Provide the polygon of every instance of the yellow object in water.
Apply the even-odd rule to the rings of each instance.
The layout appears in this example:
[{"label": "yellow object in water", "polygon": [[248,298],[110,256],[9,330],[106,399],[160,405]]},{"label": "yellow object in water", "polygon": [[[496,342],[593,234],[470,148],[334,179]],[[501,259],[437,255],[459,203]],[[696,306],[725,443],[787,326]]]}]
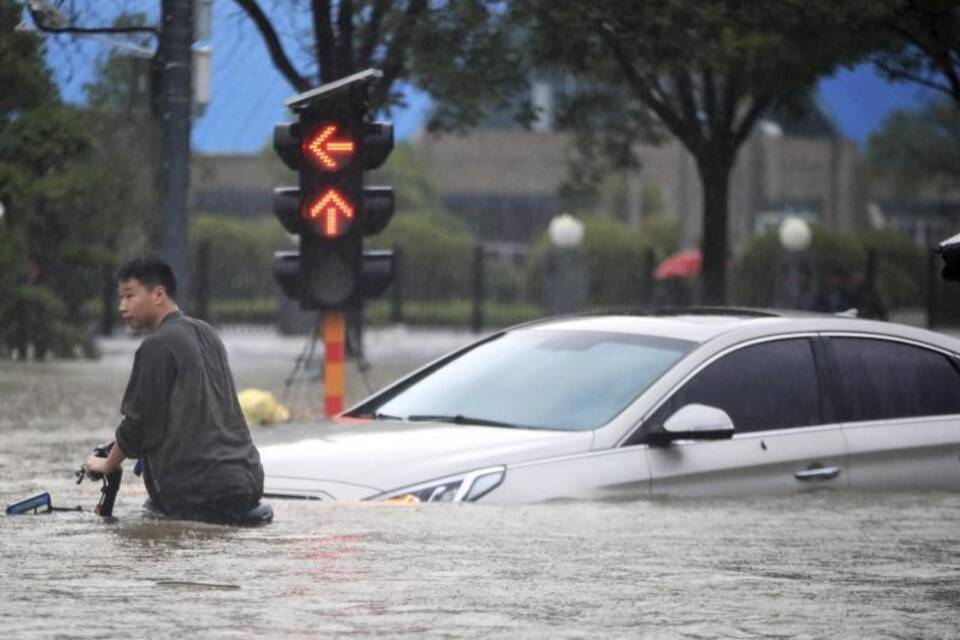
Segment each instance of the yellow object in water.
[{"label": "yellow object in water", "polygon": [[239,403],[245,418],[249,426],[256,426],[288,421],[290,417],[288,409],[278,402],[271,392],[259,389],[251,388],[242,390],[238,394]]}]

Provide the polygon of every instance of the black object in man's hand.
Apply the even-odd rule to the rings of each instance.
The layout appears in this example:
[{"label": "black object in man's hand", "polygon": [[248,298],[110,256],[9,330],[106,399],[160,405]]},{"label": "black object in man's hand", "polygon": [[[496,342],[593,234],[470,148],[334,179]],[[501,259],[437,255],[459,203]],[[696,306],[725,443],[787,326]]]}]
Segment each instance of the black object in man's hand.
[{"label": "black object in man's hand", "polygon": [[[122,479],[122,465],[118,465],[116,469],[105,476],[94,473],[90,478],[102,480],[101,496],[95,511],[99,515],[103,517],[111,517],[115,501]],[[94,456],[101,458],[108,458],[114,442],[94,448]],[[82,466],[76,473],[77,479],[77,485],[81,483],[86,473],[86,469]]]}]

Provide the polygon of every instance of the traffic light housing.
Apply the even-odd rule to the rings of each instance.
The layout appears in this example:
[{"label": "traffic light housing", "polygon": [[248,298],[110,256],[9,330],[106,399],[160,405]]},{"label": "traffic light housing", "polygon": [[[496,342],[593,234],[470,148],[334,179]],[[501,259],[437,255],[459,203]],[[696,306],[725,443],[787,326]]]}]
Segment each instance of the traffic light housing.
[{"label": "traffic light housing", "polygon": [[282,162],[299,173],[299,187],[279,187],[274,190],[274,211],[287,232],[300,236],[299,252],[279,252],[275,254],[274,275],[285,294],[300,301],[301,308],[309,310],[340,310],[358,306],[366,299],[382,294],[393,278],[393,252],[363,252],[363,236],[377,234],[388,224],[394,209],[393,191],[390,187],[364,186],[364,171],[379,167],[389,155],[393,146],[392,124],[369,122],[368,86],[382,76],[378,70],[368,70],[290,98],[285,104],[297,114],[297,122],[277,125],[274,132],[274,147]]}]

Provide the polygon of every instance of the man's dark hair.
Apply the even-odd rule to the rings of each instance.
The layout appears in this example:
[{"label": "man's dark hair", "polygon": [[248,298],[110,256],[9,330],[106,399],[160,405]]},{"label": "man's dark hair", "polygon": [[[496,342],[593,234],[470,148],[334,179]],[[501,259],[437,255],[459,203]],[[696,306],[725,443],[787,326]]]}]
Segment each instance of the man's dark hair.
[{"label": "man's dark hair", "polygon": [[176,276],[171,266],[158,256],[151,255],[133,259],[120,266],[116,273],[116,279],[120,282],[136,279],[149,289],[153,289],[159,286],[163,286],[169,298],[176,300],[177,294]]}]

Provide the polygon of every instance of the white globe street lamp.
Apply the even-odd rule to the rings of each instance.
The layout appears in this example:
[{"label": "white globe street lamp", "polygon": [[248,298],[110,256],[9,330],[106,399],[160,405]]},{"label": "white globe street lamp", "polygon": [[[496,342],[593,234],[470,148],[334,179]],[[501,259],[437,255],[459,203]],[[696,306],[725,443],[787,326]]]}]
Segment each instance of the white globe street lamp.
[{"label": "white globe street lamp", "polygon": [[812,238],[812,232],[809,224],[801,218],[794,216],[788,216],[780,225],[778,231],[779,238],[781,243],[786,250],[790,252],[800,252],[806,250],[810,245]]},{"label": "white globe street lamp", "polygon": [[582,241],[584,234],[584,227],[582,223],[572,216],[568,214],[562,214],[552,219],[549,225],[548,231],[548,235],[554,246],[563,249],[573,248],[579,246]]}]

